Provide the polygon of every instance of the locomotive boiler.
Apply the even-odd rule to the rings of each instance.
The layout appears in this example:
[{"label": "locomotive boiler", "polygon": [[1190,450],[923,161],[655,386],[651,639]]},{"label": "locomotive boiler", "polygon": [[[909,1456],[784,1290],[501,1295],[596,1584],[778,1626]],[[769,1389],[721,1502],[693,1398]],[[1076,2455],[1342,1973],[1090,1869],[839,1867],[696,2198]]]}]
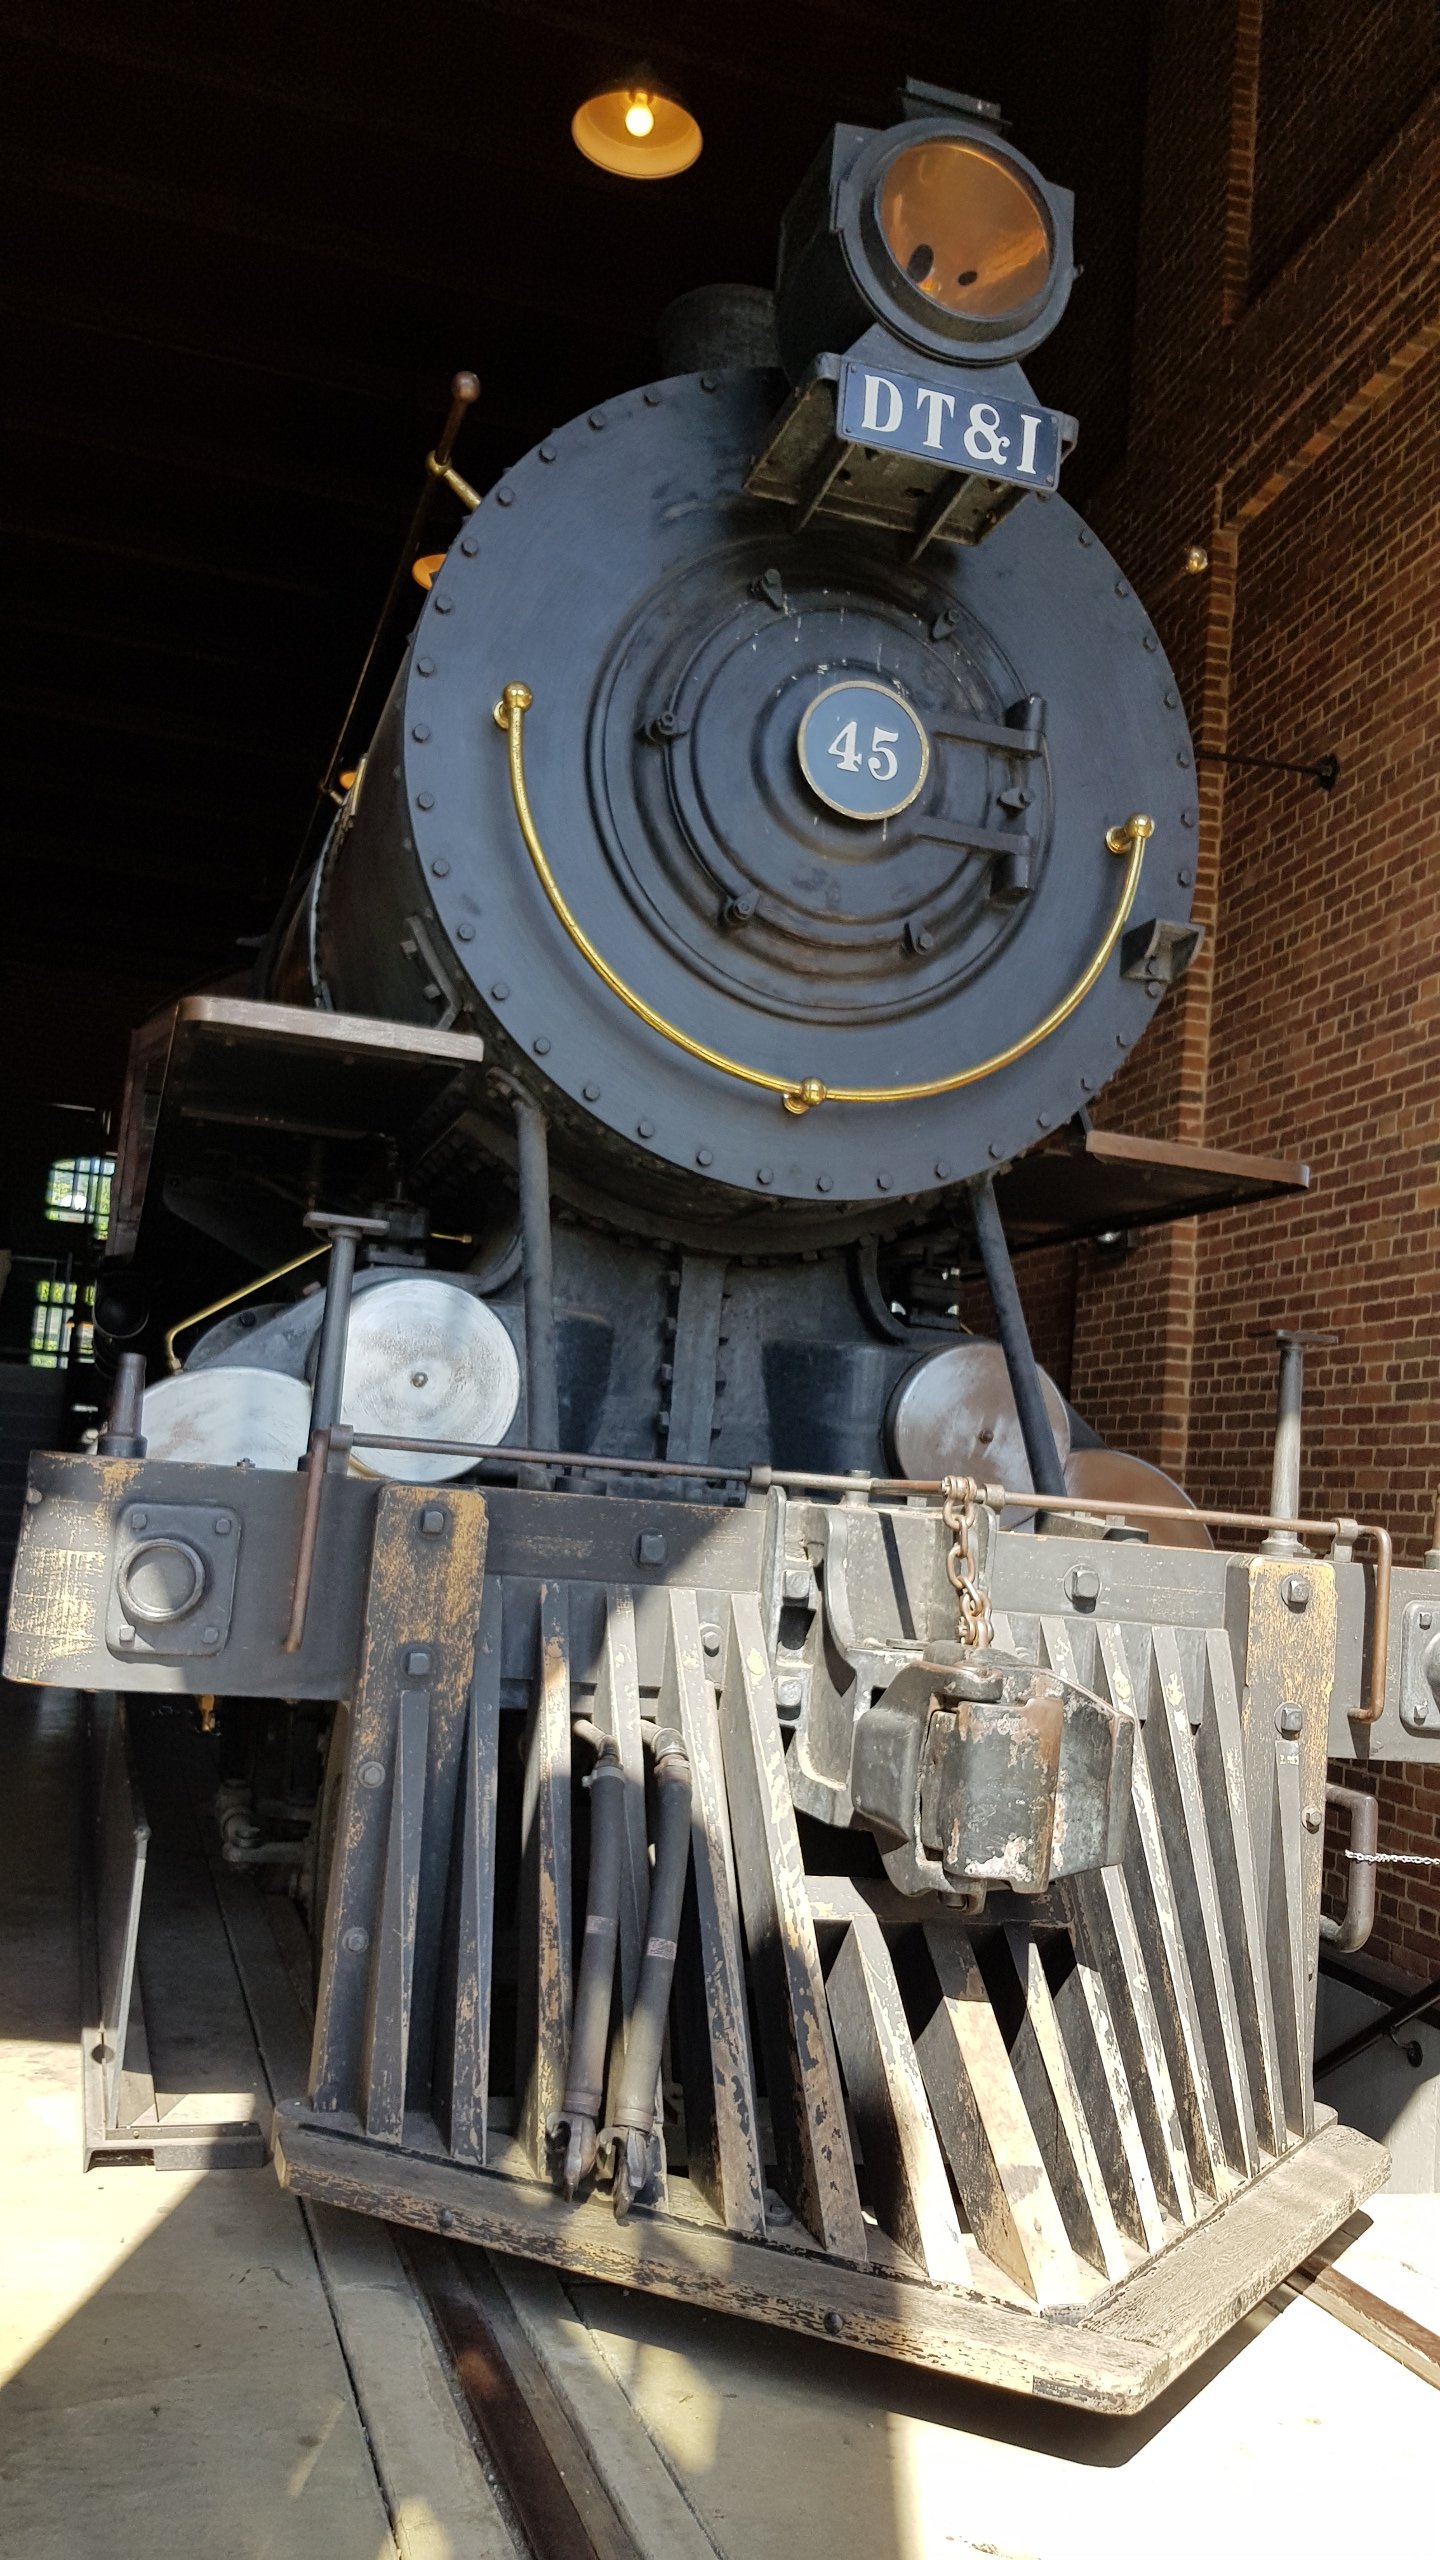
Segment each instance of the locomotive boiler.
[{"label": "locomotive boiler", "polygon": [[[1310,2074],[1318,1946],[1364,1932],[1363,1869],[1343,1917],[1320,1914],[1327,1756],[1430,1751],[1432,1572],[1394,1572],[1383,1528],[1300,1516],[1296,1343],[1286,1345],[1271,1513],[1212,1516],[1090,1431],[1034,1361],[1009,1244],[1133,1225],[1278,1187],[1285,1172],[1096,1133],[1088,1112],[1194,951],[1195,764],[1176,684],[1143,604],[1058,488],[1075,423],[1035,397],[1023,369],[1071,290],[1071,208],[980,102],[911,84],[892,127],[834,131],[785,217],[775,295],[687,296],[673,368],[559,428],[478,498],[441,442],[429,470],[463,505],[375,730],[261,957],[256,987],[190,997],[136,1039],[97,1320],[120,1362],[97,1451],[35,1460],[10,1620],[9,1676],[126,1698],[195,1697],[219,1727],[234,1861],[288,1842],[317,1957],[311,2076],[277,2111],[279,2174],[301,2193],[1096,2409],[1138,2407],[1338,2225],[1385,2172],[1384,2155],[1317,2107]],[[296,1782],[278,1814],[257,1773],[281,1756]],[[983,1275],[996,1338],[964,1328]]]}]

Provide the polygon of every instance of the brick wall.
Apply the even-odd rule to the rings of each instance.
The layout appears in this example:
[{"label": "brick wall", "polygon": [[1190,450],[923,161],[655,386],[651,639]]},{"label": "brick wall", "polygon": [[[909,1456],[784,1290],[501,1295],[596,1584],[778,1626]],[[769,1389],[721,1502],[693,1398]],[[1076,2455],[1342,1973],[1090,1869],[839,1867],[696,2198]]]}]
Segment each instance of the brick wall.
[{"label": "brick wall", "polygon": [[1253,290],[1261,288],[1302,244],[1421,100],[1434,72],[1434,13],[1410,0],[1274,0],[1264,13],[1257,69],[1255,181],[1248,273]]},{"label": "brick wall", "polygon": [[[1196,774],[1196,913],[1210,928],[1203,956],[1102,1103],[1110,1126],[1307,1159],[1314,1173],[1309,1197],[1154,1233],[1118,1265],[1084,1247],[1026,1280],[1041,1341],[1064,1351],[1073,1401],[1108,1438],[1158,1460],[1203,1501],[1253,1503],[1266,1493],[1273,1355],[1260,1329],[1296,1322],[1336,1330],[1340,1347],[1311,1361],[1305,1503],[1386,1517],[1403,1558],[1418,1558],[1440,1469],[1440,304],[1440,119],[1432,0],[1164,0],[1155,27],[1131,431],[1125,463],[1089,509],[1149,605],[1180,676],[1198,745],[1303,760],[1333,750],[1343,775],[1330,799],[1299,779],[1201,763]],[[1375,1951],[1432,1970],[1440,1931],[1440,1871],[1382,1883]],[[1440,1849],[1440,1772],[1376,1768],[1383,1844]],[[1205,576],[1186,574],[1182,553],[1196,541],[1210,554]]]}]

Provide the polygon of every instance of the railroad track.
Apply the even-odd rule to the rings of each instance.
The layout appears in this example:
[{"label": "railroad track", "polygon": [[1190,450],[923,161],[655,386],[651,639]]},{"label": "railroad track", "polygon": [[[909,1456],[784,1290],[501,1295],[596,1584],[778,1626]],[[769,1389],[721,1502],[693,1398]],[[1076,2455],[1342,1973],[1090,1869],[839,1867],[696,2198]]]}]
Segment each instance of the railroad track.
[{"label": "railroad track", "polygon": [[418,2233],[407,2233],[399,2249],[449,2360],[455,2386],[475,2426],[503,2499],[506,2522],[535,2560],[649,2560],[623,2518],[585,2441],[526,2336],[508,2292],[483,2252]]},{"label": "railroad track", "polygon": [[[393,2229],[301,2203],[386,2503],[403,2506],[387,2473],[387,2447],[396,2430],[381,2374],[350,2327],[348,2305],[355,2286],[376,2290],[374,2259],[389,2252],[409,2283],[429,2337],[421,2342],[418,2321],[405,2341],[412,2363],[429,2345],[465,2418],[474,2454],[517,2560],[724,2560],[555,2275],[422,2232]],[[312,2007],[309,1943],[295,1908],[286,1897],[263,1895],[221,1860],[210,1809],[208,1763],[177,1735],[190,1796],[264,2072],[274,2099],[305,2086]],[[396,2514],[397,2539],[406,2550],[403,2515]]]},{"label": "railroad track", "polygon": [[[391,2252],[403,2271],[494,2501],[495,2519],[519,2560],[732,2560],[696,2511],[560,2280],[546,2269],[418,2231],[393,2230],[304,2205],[339,2336],[383,2484],[385,2464],[377,2396],[346,2333],[345,2280],[332,2263],[343,2246]],[[210,1867],[265,2070],[274,2095],[303,2085],[308,2055],[309,1949],[294,1907],[280,1897],[263,1897],[219,1861],[217,1844]],[[1293,2273],[1278,2295],[1306,2299],[1431,2385],[1440,2389],[1440,2337],[1360,2285],[1319,2254]],[[208,1840],[208,1804],[192,1789],[193,1809]]]}]

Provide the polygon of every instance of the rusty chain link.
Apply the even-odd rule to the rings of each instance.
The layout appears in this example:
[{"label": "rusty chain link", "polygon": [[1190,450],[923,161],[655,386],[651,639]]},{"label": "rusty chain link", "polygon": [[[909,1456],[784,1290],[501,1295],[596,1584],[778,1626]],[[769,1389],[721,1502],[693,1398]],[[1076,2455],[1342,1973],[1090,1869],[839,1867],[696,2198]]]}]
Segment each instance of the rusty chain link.
[{"label": "rusty chain link", "polygon": [[942,1480],[943,1519],[952,1536],[946,1559],[946,1572],[957,1598],[960,1643],[970,1649],[987,1649],[993,1641],[993,1620],[988,1593],[981,1587],[978,1576],[974,1534],[979,1505],[983,1497],[981,1488],[969,1477],[947,1477]]}]

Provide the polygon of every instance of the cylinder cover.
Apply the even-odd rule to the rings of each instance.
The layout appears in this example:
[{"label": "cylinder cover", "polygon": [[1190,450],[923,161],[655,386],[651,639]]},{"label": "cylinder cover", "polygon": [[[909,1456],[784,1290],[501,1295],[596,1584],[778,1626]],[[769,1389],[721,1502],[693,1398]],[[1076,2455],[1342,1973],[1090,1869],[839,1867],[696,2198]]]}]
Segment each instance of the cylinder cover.
[{"label": "cylinder cover", "polygon": [[[493,1445],[503,1440],[516,1415],[520,1391],[519,1364],[509,1334],[493,1310],[463,1288],[438,1278],[410,1273],[371,1287],[355,1297],[348,1324],[342,1418],[357,1431]],[[360,1448],[355,1458],[369,1472],[407,1482],[441,1482],[464,1474],[473,1460],[440,1454]]]},{"label": "cylinder cover", "polygon": [[305,1456],[310,1414],[310,1392],[300,1381],[271,1368],[226,1365],[187,1369],[146,1389],[141,1425],[149,1457],[212,1465],[246,1465],[262,1469],[293,1470]]}]

